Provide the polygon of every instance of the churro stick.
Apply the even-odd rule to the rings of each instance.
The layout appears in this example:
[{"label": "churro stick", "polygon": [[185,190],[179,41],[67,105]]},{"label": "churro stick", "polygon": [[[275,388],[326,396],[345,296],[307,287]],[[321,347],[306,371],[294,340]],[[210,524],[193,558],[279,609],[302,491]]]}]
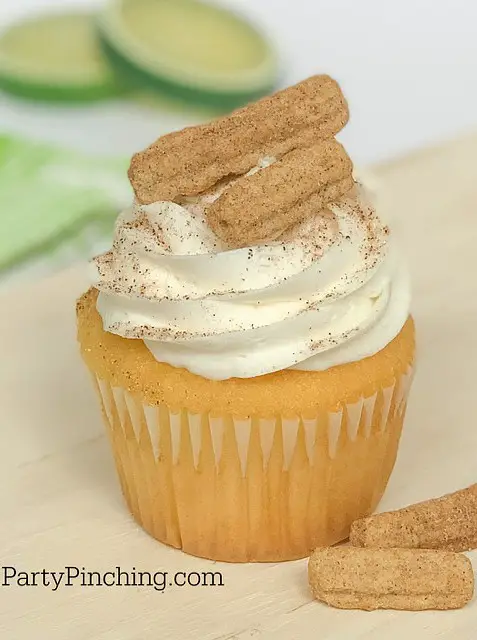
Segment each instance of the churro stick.
[{"label": "churro stick", "polygon": [[315,550],[309,561],[308,573],[311,590],[315,598],[331,606],[344,609],[360,609],[364,610],[391,609],[415,611],[433,609],[443,610],[461,608],[472,599],[474,587],[474,577],[471,562],[466,556],[448,551],[408,549],[371,549],[348,547],[334,547]]},{"label": "churro stick", "polygon": [[352,175],[353,165],[342,145],[333,138],[309,148],[294,150],[269,167],[238,179],[206,211],[208,222],[214,232],[231,246],[238,247],[276,238],[289,228],[310,215],[318,212],[331,202],[338,200],[353,187],[354,181]]},{"label": "churro stick", "polygon": [[477,548],[477,483],[467,488],[441,497],[423,502],[395,511],[379,514],[355,521],[351,527],[350,541],[354,546],[373,547],[393,547],[446,549],[453,551],[465,551]]},{"label": "churro stick", "polygon": [[331,138],[343,128],[349,117],[348,106],[338,84],[327,75],[318,75],[239,110],[230,115],[207,124],[188,128],[163,136],[147,149],[133,157],[129,172],[129,177],[139,203],[148,204],[163,200],[174,200],[181,196],[195,196],[207,191],[225,177],[245,174],[265,156],[280,157],[296,148],[308,146],[319,141]]}]

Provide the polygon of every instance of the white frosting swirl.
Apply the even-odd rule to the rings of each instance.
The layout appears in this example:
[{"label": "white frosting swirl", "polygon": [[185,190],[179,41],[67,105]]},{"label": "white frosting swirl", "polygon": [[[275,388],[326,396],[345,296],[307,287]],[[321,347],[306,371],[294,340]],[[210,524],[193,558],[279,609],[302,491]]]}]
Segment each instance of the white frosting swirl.
[{"label": "white frosting swirl", "polygon": [[287,368],[321,370],[372,355],[386,346],[400,331],[408,316],[410,301],[409,279],[388,239],[388,229],[381,222],[361,189],[360,198],[342,200],[272,243],[229,251],[207,226],[201,203],[178,204],[162,202],[147,206],[136,205],[118,218],[112,251],[96,259],[95,285],[100,291],[97,306],[106,330],[124,337],[142,339],[157,360],[181,367],[210,379],[249,378]]}]

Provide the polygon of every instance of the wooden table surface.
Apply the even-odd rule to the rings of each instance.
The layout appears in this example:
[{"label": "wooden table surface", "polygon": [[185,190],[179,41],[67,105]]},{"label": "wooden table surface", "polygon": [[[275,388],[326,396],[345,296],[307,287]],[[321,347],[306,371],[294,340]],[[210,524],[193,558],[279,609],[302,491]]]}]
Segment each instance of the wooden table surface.
[{"label": "wooden table surface", "polygon": [[[351,612],[334,610],[312,600],[307,590],[306,561],[260,565],[226,565],[193,558],[159,544],[142,532],[129,516],[121,498],[111,456],[89,380],[78,357],[75,341],[74,300],[86,284],[85,265],[0,299],[0,516],[0,585],[5,571],[61,571],[68,565],[85,571],[136,570],[173,573],[210,570],[222,572],[224,586],[168,587],[162,592],[150,587],[90,587],[0,586],[0,637],[6,640],[142,640],[237,639],[309,640],[409,639],[474,640],[477,636],[477,598],[463,610],[452,612]],[[380,509],[393,508],[450,491],[477,481],[477,422],[474,404],[477,394],[477,136],[471,136],[379,168],[383,205],[408,257],[414,278],[414,310],[419,334],[419,364],[398,462]]]}]

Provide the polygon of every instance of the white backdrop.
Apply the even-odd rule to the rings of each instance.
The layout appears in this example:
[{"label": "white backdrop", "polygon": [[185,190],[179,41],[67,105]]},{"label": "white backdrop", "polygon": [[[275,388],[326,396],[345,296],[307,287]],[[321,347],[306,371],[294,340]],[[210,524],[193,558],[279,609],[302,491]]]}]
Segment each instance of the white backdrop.
[{"label": "white backdrop", "polygon": [[[325,71],[340,79],[351,104],[353,119],[342,136],[357,163],[368,163],[394,156],[425,144],[432,144],[477,126],[477,39],[474,34],[477,21],[477,3],[473,0],[220,0],[252,15],[266,26],[279,43],[285,62],[283,83],[296,81],[312,73]],[[107,105],[83,109],[43,109],[0,98],[0,126],[56,141],[73,144],[79,148],[96,152],[131,152],[145,145],[163,131],[188,123],[180,119],[129,105]],[[84,0],[0,0],[0,25],[39,7],[92,4]]]}]

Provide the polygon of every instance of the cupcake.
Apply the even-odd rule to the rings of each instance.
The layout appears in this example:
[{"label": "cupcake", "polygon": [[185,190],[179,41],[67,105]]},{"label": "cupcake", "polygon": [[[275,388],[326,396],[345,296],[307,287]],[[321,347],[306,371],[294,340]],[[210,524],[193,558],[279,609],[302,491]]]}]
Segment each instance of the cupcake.
[{"label": "cupcake", "polygon": [[384,491],[395,462],[413,371],[415,344],[408,275],[386,225],[380,219],[367,188],[353,178],[353,163],[335,137],[348,121],[348,106],[337,83],[327,76],[316,76],[213,122],[166,135],[132,159],[129,175],[136,196],[132,207],[118,217],[112,249],[94,260],[92,287],[77,303],[78,334],[82,355],[96,386],[126,504],[137,522],[157,540],[197,556],[229,562],[282,561],[306,557],[315,547],[333,544],[348,537],[351,522],[374,511]]}]

